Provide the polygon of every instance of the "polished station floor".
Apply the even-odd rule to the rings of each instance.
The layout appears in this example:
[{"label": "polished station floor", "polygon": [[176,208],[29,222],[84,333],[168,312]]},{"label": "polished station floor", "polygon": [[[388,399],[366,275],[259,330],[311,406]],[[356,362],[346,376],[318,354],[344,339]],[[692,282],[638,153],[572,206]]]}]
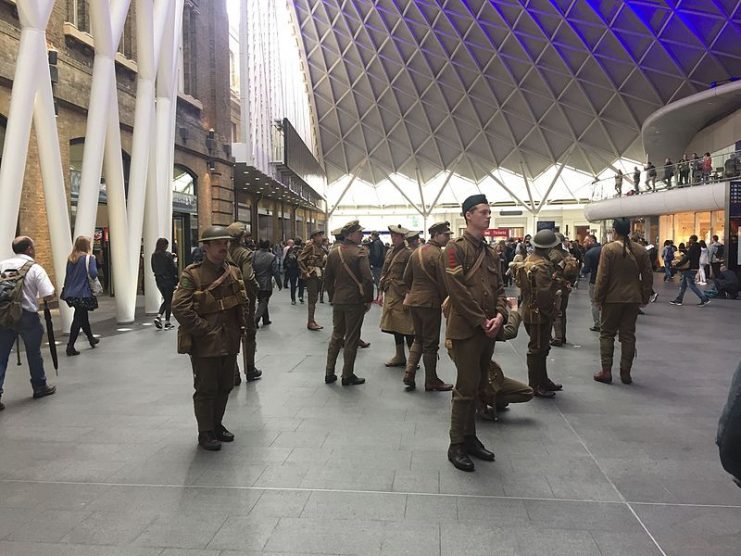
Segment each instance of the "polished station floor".
[{"label": "polished station floor", "polygon": [[[80,357],[62,357],[56,396],[32,401],[26,365],[17,367],[12,356],[3,399],[8,408],[0,414],[0,556],[200,556],[255,554],[576,555],[737,555],[741,553],[741,491],[721,469],[714,441],[717,422],[741,349],[738,330],[741,301],[718,300],[701,309],[689,291],[682,308],[669,305],[677,286],[662,284],[657,273],[659,298],[639,320],[639,352],[632,386],[598,384],[591,379],[599,364],[597,334],[587,330],[590,322],[586,285],[573,293],[569,310],[568,346],[551,350],[550,376],[565,385],[555,400],[534,400],[501,414],[500,423],[479,422],[479,436],[496,454],[496,463],[478,462],[475,473],[458,472],[447,462],[450,393],[404,392],[400,369],[386,369],[382,363],[392,355],[393,340],[378,330],[379,307],[368,313],[362,336],[373,345],[358,354],[357,373],[367,378],[365,386],[324,385],[323,377],[332,306],[319,304],[317,318],[325,330],[306,331],[306,306],[290,304],[286,290],[274,294],[271,304],[272,325],[258,330],[261,381],[242,385],[232,392],[225,423],[238,439],[215,454],[197,450],[189,360],[175,351],[175,332],[157,332],[144,317],[132,325],[116,328],[107,302],[94,316],[103,342],[93,351],[79,342]],[[525,380],[526,335],[522,329],[517,339],[497,346],[495,356],[509,375]],[[441,376],[452,381],[455,373],[447,354],[441,354]]]}]

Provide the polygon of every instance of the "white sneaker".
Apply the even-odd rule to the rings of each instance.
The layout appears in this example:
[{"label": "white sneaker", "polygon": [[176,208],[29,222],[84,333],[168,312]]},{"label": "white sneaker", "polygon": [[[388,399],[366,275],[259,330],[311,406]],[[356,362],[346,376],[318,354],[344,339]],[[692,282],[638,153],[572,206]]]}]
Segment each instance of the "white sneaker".
[{"label": "white sneaker", "polygon": [[161,321],[161,316],[157,315],[159,316],[155,317],[154,322],[155,327],[159,330],[162,330],[163,328],[162,319]]},{"label": "white sneaker", "polygon": [[164,325],[164,330],[171,330],[175,328],[175,326],[168,321]]}]

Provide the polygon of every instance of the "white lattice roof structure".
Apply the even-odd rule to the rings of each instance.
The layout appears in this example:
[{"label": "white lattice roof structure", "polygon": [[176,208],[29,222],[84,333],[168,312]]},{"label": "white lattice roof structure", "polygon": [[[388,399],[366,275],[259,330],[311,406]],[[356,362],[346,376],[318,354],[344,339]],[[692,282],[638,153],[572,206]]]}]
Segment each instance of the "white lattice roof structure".
[{"label": "white lattice roof structure", "polygon": [[640,126],[652,112],[670,102],[708,88],[711,83],[741,75],[741,3],[737,0],[652,0],[616,2],[576,0],[294,0],[317,117],[321,150],[330,183],[349,175],[375,186],[398,174],[425,185],[446,171],[480,184],[495,169],[505,169],[532,180],[561,164],[594,177],[621,159],[643,160]]}]

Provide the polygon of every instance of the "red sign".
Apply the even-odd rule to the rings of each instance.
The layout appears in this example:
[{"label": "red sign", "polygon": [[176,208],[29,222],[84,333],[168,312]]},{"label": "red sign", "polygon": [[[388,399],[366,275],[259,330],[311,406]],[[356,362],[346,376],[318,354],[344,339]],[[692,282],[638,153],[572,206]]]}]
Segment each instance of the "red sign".
[{"label": "red sign", "polygon": [[501,238],[505,239],[509,237],[510,232],[510,228],[491,228],[493,229],[488,229],[484,231],[484,236]]}]

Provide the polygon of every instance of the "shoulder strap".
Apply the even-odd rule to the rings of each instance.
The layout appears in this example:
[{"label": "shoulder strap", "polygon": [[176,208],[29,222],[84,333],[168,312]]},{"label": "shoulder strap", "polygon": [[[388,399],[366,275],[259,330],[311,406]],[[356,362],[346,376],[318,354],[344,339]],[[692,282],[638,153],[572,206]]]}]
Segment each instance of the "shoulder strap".
[{"label": "shoulder strap", "polygon": [[209,292],[213,290],[219,286],[225,281],[227,277],[231,276],[231,268],[227,263],[224,268],[224,273],[211,284],[206,288],[205,292]]},{"label": "shoulder strap", "polygon": [[481,252],[471,268],[468,270],[464,276],[464,280],[469,281],[478,270],[482,264],[486,254],[488,247],[484,246]]},{"label": "shoulder strap", "polygon": [[428,279],[434,283],[436,282],[436,281],[431,275],[426,268],[423,257],[422,256],[422,250],[424,246],[417,249],[420,266],[422,270],[428,278]]},{"label": "shoulder strap", "polygon": [[346,263],[342,251],[343,246],[339,246],[338,249],[340,259],[343,266],[345,270],[349,275],[357,286],[361,297],[365,297],[364,289],[362,284]]},{"label": "shoulder strap", "polygon": [[91,255],[86,255],[85,261],[86,265],[86,275],[90,278],[89,268],[89,264]]}]

